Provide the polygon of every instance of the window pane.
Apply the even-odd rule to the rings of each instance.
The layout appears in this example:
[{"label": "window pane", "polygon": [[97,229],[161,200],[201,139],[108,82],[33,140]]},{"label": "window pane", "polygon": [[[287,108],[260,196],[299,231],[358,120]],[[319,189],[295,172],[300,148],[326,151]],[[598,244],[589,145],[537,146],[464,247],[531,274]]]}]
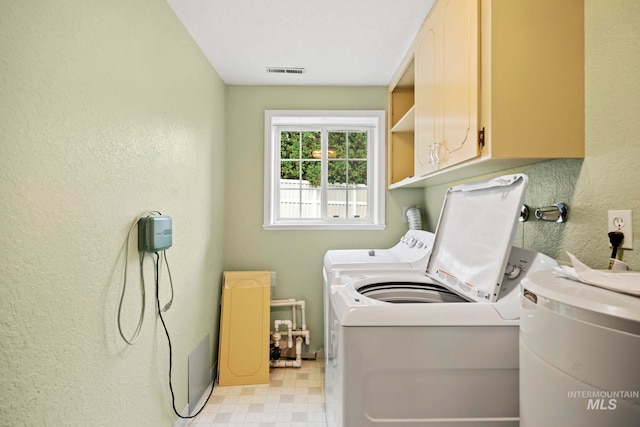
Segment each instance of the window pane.
[{"label": "window pane", "polygon": [[359,186],[357,189],[350,188],[347,193],[348,203],[348,218],[368,218],[368,190]]},{"label": "window pane", "polygon": [[300,132],[296,131],[282,131],[280,134],[280,159],[300,159]]},{"label": "window pane", "polygon": [[366,186],[348,187],[344,185],[331,185],[328,189],[327,215],[331,218],[359,218],[366,219],[368,216],[368,191]]},{"label": "window pane", "polygon": [[280,166],[280,177],[282,181],[282,179],[291,180],[300,180],[300,161],[281,161]]},{"label": "window pane", "polygon": [[322,197],[321,188],[310,188],[301,190],[301,219],[320,219],[322,214],[321,205],[321,199]]},{"label": "window pane", "polygon": [[293,190],[285,188],[280,188],[280,205],[279,214],[280,218],[287,219],[298,219],[300,216],[300,190],[298,189]]},{"label": "window pane", "polygon": [[302,180],[312,187],[321,187],[321,161],[302,161]]},{"label": "window pane", "polygon": [[346,190],[344,186],[337,187],[333,186],[329,186],[327,193],[327,216],[330,218],[346,218],[347,205],[346,204]]},{"label": "window pane", "polygon": [[347,175],[346,177],[347,169],[347,162],[343,160],[329,160],[328,165],[328,183],[331,184],[338,183],[342,184],[346,184],[347,180]]},{"label": "window pane", "polygon": [[302,132],[302,159],[310,159],[314,158],[321,159],[321,152],[320,154],[321,147],[321,134],[319,131],[307,132]]},{"label": "window pane", "polygon": [[368,132],[349,132],[348,137],[348,149],[349,159],[367,159],[367,148]]},{"label": "window pane", "polygon": [[265,166],[264,229],[382,229],[385,220],[384,203],[384,186],[385,170],[377,170],[384,162],[384,134],[385,116],[384,111],[354,111],[353,115],[343,111],[313,112],[308,114],[304,112],[286,113],[274,110],[265,110]]},{"label": "window pane", "polygon": [[328,132],[328,148],[332,158],[341,159],[346,158],[346,132]]},{"label": "window pane", "polygon": [[353,160],[348,162],[348,168],[349,185],[367,185],[367,160]]},{"label": "window pane", "polygon": [[321,188],[310,188],[303,186],[294,190],[283,186],[280,190],[280,219],[317,219],[321,218]]}]

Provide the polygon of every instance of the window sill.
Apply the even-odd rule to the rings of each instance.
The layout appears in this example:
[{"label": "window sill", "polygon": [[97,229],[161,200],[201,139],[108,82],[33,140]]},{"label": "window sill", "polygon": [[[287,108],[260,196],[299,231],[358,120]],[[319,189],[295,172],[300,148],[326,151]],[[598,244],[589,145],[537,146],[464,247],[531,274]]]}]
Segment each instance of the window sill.
[{"label": "window sill", "polygon": [[263,224],[263,229],[268,231],[277,230],[382,230],[386,229],[386,225],[382,224],[267,224]]}]

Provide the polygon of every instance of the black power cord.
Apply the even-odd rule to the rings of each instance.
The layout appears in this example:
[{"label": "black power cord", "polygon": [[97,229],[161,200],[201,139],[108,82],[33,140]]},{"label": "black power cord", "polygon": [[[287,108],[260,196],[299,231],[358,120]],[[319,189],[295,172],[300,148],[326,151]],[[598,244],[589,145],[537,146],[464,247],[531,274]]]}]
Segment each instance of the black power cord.
[{"label": "black power cord", "polygon": [[612,246],[613,250],[612,249],[611,259],[616,259],[618,249],[624,238],[624,234],[622,232],[618,231],[608,232],[609,239]]},{"label": "black power cord", "polygon": [[[165,322],[162,315],[162,311],[160,306],[159,293],[159,275],[160,255],[155,251],[156,259],[155,266],[156,298],[158,314],[164,329],[167,338],[169,350],[169,386],[172,398],[172,405],[174,413],[181,419],[193,419],[201,413],[212,394],[214,388],[212,383],[211,391],[205,402],[199,410],[195,414],[188,416],[183,416],[178,413],[175,404],[175,397],[172,385],[172,346],[169,333]],[[165,262],[166,260],[166,254],[165,256]]]}]

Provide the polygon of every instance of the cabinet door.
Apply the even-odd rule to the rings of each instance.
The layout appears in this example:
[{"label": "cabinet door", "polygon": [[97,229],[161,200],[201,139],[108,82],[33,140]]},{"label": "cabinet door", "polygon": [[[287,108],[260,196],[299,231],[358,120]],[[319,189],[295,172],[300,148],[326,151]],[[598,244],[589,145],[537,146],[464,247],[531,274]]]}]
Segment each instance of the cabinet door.
[{"label": "cabinet door", "polygon": [[438,3],[436,3],[429,15],[419,35],[420,39],[415,55],[416,67],[415,90],[415,159],[414,170],[415,176],[421,176],[437,170],[438,166],[437,158],[434,149],[442,140],[441,93],[441,83],[442,77],[439,73],[440,69],[441,25]]},{"label": "cabinet door", "polygon": [[479,71],[478,54],[478,0],[444,0],[441,5],[442,35],[442,57],[441,61],[442,73],[442,123],[443,135],[441,143],[444,147],[440,154],[440,168],[452,165],[480,155],[480,147],[478,143],[478,99],[479,95],[478,80]]}]

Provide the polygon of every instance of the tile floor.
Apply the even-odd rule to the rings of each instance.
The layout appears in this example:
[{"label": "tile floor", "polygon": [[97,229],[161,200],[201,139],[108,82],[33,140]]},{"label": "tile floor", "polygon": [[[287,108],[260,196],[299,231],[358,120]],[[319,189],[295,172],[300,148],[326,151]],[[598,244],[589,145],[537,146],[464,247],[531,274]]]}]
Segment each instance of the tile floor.
[{"label": "tile floor", "polygon": [[262,385],[228,386],[216,386],[203,411],[186,425],[190,427],[216,427],[220,426],[239,427],[326,427],[324,407],[323,390],[324,364],[322,360],[307,361],[303,360],[301,368],[272,368],[270,374],[270,383]]}]

